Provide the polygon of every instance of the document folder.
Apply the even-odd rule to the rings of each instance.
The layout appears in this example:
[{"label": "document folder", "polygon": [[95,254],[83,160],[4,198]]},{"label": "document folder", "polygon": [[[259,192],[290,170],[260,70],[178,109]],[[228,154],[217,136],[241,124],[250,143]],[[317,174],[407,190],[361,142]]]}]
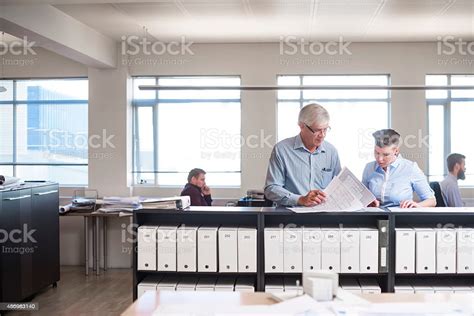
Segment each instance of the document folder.
[{"label": "document folder", "polygon": [[436,235],[434,229],[428,228],[415,228],[416,236],[416,274],[436,273]]},{"label": "document folder", "polygon": [[458,228],[457,231],[457,273],[461,274],[470,273],[474,273],[474,229],[470,228]]},{"label": "document folder", "polygon": [[197,226],[182,226],[177,229],[177,271],[186,272],[197,272],[197,266],[196,262],[197,258]]},{"label": "document folder", "polygon": [[205,227],[201,226],[198,230],[198,272],[217,272],[217,237],[218,227]]},{"label": "document folder", "polygon": [[284,264],[284,272],[295,273],[302,273],[302,228],[296,228],[283,228],[284,236],[284,254],[283,258]]},{"label": "document folder", "polygon": [[157,271],[157,226],[140,226],[137,230],[137,270]]},{"label": "document folder", "polygon": [[158,271],[176,271],[176,242],[177,226],[159,226],[158,231],[158,248],[157,246],[158,254]]},{"label": "document folder", "polygon": [[435,229],[436,233],[436,271],[438,274],[449,273],[456,273],[456,230],[447,228]]},{"label": "document folder", "polygon": [[320,227],[303,227],[303,272],[321,270],[321,247],[323,236]]},{"label": "document folder", "polygon": [[415,231],[411,228],[396,228],[395,231],[395,272],[399,274],[410,274],[415,273]]},{"label": "document folder", "polygon": [[322,262],[321,266],[323,270],[329,270],[333,272],[340,273],[340,232],[339,228],[322,228],[321,231],[323,232],[322,249]]},{"label": "document folder", "polygon": [[379,238],[378,233],[378,229],[372,228],[361,228],[360,235],[360,273],[378,273],[378,269],[379,265],[378,261],[379,255],[379,243],[378,245]]},{"label": "document folder", "polygon": [[238,230],[236,227],[219,227],[218,238],[219,272],[226,272],[233,273],[238,272],[238,238],[237,234]]},{"label": "document folder", "polygon": [[284,237],[282,228],[274,227],[264,228],[264,251],[265,255],[264,259],[265,263],[265,273],[279,273],[283,272],[284,256]]},{"label": "document folder", "polygon": [[255,228],[239,227],[238,230],[238,272],[256,272],[257,268],[257,231]]},{"label": "document folder", "polygon": [[341,230],[341,273],[360,273],[360,236],[359,229],[355,228],[345,228]]}]

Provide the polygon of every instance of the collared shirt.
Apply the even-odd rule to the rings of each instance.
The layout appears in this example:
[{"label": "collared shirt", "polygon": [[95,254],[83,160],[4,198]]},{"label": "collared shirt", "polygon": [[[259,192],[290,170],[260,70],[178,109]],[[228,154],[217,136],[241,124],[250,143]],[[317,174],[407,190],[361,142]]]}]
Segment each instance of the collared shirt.
[{"label": "collared shirt", "polygon": [[453,174],[448,174],[444,180],[439,183],[440,185],[442,196],[446,206],[449,207],[463,207],[463,203],[458,185],[457,179]]},{"label": "collared shirt", "polygon": [[276,144],[273,149],[270,159],[266,178],[265,189],[265,197],[281,205],[292,206],[297,205],[298,199],[314,189],[325,189],[333,178],[340,172],[341,168],[339,158],[337,151],[333,145],[325,140],[312,154],[304,145],[300,135],[285,139]]},{"label": "collared shirt", "polygon": [[413,199],[413,192],[416,192],[419,197],[422,201],[434,197],[434,192],[430,187],[424,174],[418,166],[417,163],[403,158],[399,155],[396,160],[387,167],[387,172],[382,169],[376,161],[368,163],[364,169],[362,182],[374,195],[384,207],[397,206],[403,201]]}]

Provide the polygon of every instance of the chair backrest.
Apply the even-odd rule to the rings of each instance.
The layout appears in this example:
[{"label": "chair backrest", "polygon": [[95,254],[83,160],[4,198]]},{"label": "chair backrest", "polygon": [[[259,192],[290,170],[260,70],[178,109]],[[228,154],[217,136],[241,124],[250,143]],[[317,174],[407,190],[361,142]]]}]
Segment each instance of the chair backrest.
[{"label": "chair backrest", "polygon": [[440,184],[439,186],[439,182],[430,182],[429,184],[430,186],[433,190],[435,194],[436,202],[437,203],[436,207],[446,207],[446,206],[443,199]]}]

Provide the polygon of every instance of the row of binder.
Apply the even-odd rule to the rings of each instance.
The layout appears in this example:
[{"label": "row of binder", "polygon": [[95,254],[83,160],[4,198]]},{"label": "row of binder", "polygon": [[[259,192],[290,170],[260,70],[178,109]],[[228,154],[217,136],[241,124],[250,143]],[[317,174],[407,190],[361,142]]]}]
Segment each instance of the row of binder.
[{"label": "row of binder", "polygon": [[267,277],[265,284],[265,293],[279,293],[284,292],[295,296],[302,293],[303,289],[302,285],[298,278],[290,277]]},{"label": "row of binder", "polygon": [[395,247],[396,273],[402,274],[411,273],[421,274],[466,273],[474,273],[474,229],[470,228],[436,228],[416,227],[414,228],[395,228],[396,242]]},{"label": "row of binder", "polygon": [[[345,278],[340,280],[340,287],[345,290],[352,293],[363,294],[376,294],[381,293],[381,288],[379,284],[376,279],[366,278],[358,278],[360,279],[352,278]],[[301,294],[302,288],[297,282],[297,278],[283,277],[270,277],[266,279],[265,288],[265,292],[270,293],[279,293],[284,292],[293,295]]]},{"label": "row of binder", "polygon": [[[315,227],[289,228],[276,227],[264,229],[265,261],[265,273],[272,273],[304,272],[318,270],[329,270],[339,273],[379,273],[379,230],[375,228],[325,228]],[[387,245],[385,245],[381,254],[381,267],[386,269],[386,253]],[[386,235],[382,242],[389,243]]]},{"label": "row of binder", "polygon": [[381,288],[379,284],[376,279],[364,278],[354,279],[356,278],[349,278],[345,279],[340,279],[340,288],[346,291],[357,294],[381,294]]},{"label": "row of binder", "polygon": [[434,280],[430,282],[425,280],[398,280],[394,288],[395,293],[411,293],[409,294],[418,293],[474,293],[474,282],[471,284],[465,282],[445,281]]},{"label": "row of binder", "polygon": [[137,266],[138,270],[192,272],[257,272],[257,229],[249,227],[202,227],[184,225],[176,226],[146,226],[138,227]]},{"label": "row of binder", "polygon": [[201,277],[201,278],[189,276],[185,277],[169,276],[149,275],[140,282],[137,287],[137,296],[138,298],[146,292],[144,291],[155,290],[178,291],[225,291],[248,292],[255,292],[255,280],[251,277],[240,277],[236,278],[232,277]]}]

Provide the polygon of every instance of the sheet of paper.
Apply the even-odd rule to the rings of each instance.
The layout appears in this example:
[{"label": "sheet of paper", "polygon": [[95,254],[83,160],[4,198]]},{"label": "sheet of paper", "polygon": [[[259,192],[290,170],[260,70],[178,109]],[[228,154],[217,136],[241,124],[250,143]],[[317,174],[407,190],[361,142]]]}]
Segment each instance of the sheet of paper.
[{"label": "sheet of paper", "polygon": [[302,315],[309,316],[313,315],[318,316],[320,315],[325,316],[334,315],[334,313],[307,295],[303,295],[272,305],[247,305],[239,306],[211,305],[198,305],[192,304],[166,305],[158,307],[155,311],[153,315],[181,315],[206,316],[210,315],[217,316],[223,316],[230,315],[234,316],[239,315]]},{"label": "sheet of paper", "polygon": [[344,167],[341,171],[338,176],[335,177],[324,191],[328,196],[325,202],[319,205],[312,207],[296,207],[290,208],[293,212],[300,213],[325,212],[338,211],[356,211],[365,207],[373,201],[375,197],[355,176],[348,168]]},{"label": "sheet of paper", "polygon": [[153,314],[157,316],[175,316],[179,315],[186,316],[207,316],[211,315],[215,316],[220,315],[273,315],[273,313],[268,306],[264,305],[231,306],[214,305],[208,304],[204,305],[188,304],[171,304],[158,307]]},{"label": "sheet of paper", "polygon": [[371,304],[369,308],[365,311],[360,313],[361,316],[381,316],[388,315],[421,316],[436,315],[451,316],[460,315],[467,316],[471,314],[462,310],[459,305],[451,303],[428,303],[430,304],[424,303],[385,303]]},{"label": "sheet of paper", "polygon": [[349,169],[344,168],[338,176],[339,180],[342,182],[343,186],[349,190],[353,195],[356,198],[365,206],[369,205],[371,202],[375,200],[375,196],[367,189]]},{"label": "sheet of paper", "polygon": [[271,305],[270,306],[274,314],[286,313],[294,315],[302,314],[307,315],[333,315],[333,313],[323,305],[315,300],[309,296],[305,294],[291,299],[286,300],[277,304]]},{"label": "sheet of paper", "polygon": [[469,316],[473,314],[470,311],[464,310],[456,304],[448,303],[429,303],[425,302],[421,303],[385,303],[371,304],[366,306],[347,304],[343,302],[333,302],[331,305],[331,309],[335,315],[342,316]]}]

